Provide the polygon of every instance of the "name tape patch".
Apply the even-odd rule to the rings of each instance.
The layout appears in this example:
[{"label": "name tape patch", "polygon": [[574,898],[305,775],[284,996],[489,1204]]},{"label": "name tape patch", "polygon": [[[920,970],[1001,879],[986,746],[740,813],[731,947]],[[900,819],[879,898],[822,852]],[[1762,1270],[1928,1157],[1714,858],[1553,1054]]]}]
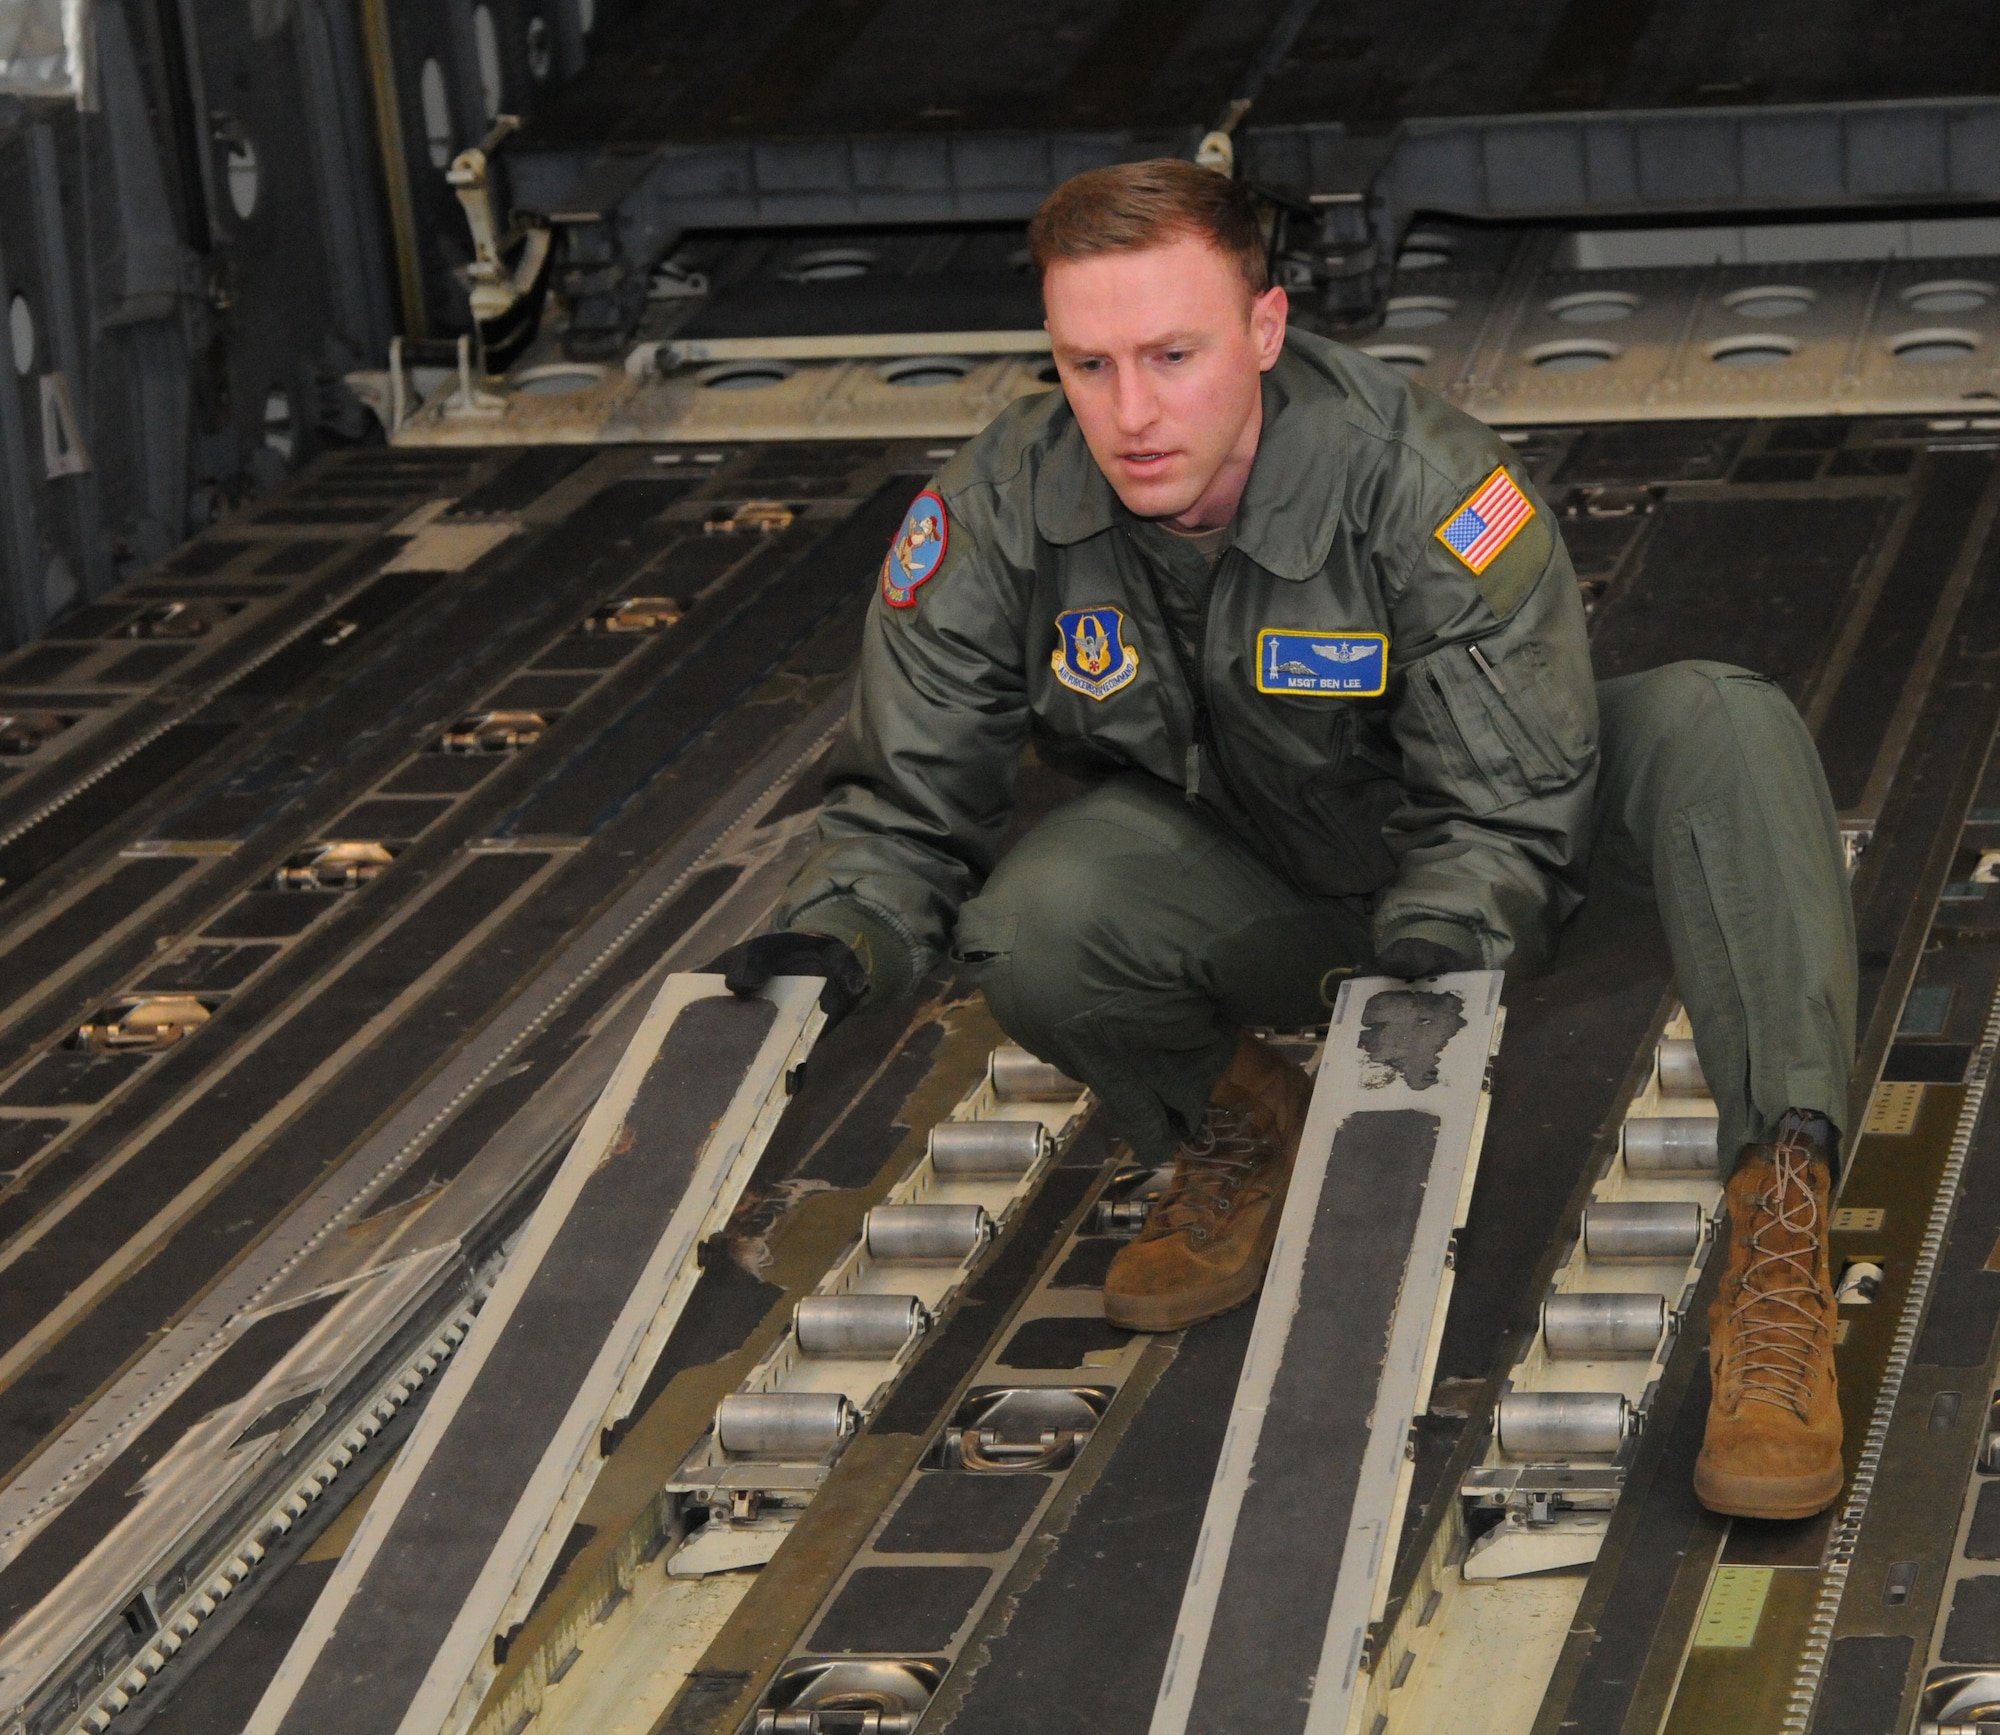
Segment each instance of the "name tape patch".
[{"label": "name tape patch", "polygon": [[1497,469],[1447,522],[1434,533],[1475,575],[1482,573],[1536,514],[1534,506],[1507,474],[1504,466]]},{"label": "name tape patch", "polygon": [[1259,692],[1372,698],[1386,693],[1388,638],[1380,633],[1325,632],[1267,628],[1258,633],[1257,687]]},{"label": "name tape patch", "polygon": [[1054,621],[1062,641],[1051,657],[1051,667],[1059,683],[1100,703],[1130,684],[1138,674],[1139,656],[1136,648],[1123,641],[1123,619],[1122,611],[1109,606],[1061,612]]},{"label": "name tape patch", "polygon": [[941,565],[948,545],[948,518],[943,502],[936,493],[926,490],[915,498],[885,557],[881,571],[881,588],[885,601],[894,608],[910,608],[916,606],[918,588],[931,578]]}]

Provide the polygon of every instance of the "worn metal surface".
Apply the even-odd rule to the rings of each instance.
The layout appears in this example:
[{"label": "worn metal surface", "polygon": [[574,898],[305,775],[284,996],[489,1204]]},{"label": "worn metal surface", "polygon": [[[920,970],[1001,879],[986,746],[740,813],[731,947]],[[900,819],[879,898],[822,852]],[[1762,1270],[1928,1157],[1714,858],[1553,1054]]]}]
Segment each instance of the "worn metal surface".
[{"label": "worn metal surface", "polygon": [[1154,1735],[1190,1729],[1346,1731],[1350,1727],[1367,1627],[1382,1611],[1408,1484],[1404,1445],[1427,1396],[1450,1287],[1451,1241],[1469,1202],[1485,1120],[1486,1078],[1500,1029],[1498,973],[1468,972],[1406,985],[1381,976],[1344,982],[1334,1009],[1293,1176],[1151,1725]]},{"label": "worn metal surface", "polygon": [[528,1610],[601,1461],[598,1442],[643,1383],[697,1280],[695,1244],[726,1222],[784,1106],[787,1073],[805,1059],[821,1019],[812,980],[780,978],[766,1000],[737,1001],[713,977],[671,976],[595,1106],[444,1382],[250,1726],[252,1730],[459,1729],[471,1716],[497,1663],[492,1640]]}]

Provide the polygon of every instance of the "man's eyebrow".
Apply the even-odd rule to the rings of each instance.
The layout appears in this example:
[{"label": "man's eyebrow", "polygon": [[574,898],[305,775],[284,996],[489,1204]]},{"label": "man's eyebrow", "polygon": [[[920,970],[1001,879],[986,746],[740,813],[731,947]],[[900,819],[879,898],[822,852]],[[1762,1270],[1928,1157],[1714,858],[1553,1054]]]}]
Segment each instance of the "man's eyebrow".
[{"label": "man's eyebrow", "polygon": [[[1188,347],[1201,340],[1201,334],[1193,332],[1172,332],[1143,339],[1133,347],[1140,350],[1153,350],[1180,347]],[[1054,352],[1066,356],[1079,356],[1103,354],[1104,350],[1084,345],[1068,344],[1052,339],[1051,347]]]}]

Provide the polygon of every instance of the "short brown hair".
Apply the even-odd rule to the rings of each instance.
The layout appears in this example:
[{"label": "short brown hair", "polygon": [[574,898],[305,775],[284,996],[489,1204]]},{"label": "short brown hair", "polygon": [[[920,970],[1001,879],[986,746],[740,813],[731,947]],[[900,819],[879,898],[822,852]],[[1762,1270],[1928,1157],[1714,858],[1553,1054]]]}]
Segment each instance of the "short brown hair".
[{"label": "short brown hair", "polygon": [[1269,283],[1266,242],[1250,195],[1230,177],[1175,158],[1159,158],[1087,171],[1064,182],[1044,202],[1028,227],[1029,251],[1038,274],[1059,261],[1073,261],[1111,252],[1150,250],[1191,236],[1205,240],[1235,262],[1253,296],[1265,292]]}]

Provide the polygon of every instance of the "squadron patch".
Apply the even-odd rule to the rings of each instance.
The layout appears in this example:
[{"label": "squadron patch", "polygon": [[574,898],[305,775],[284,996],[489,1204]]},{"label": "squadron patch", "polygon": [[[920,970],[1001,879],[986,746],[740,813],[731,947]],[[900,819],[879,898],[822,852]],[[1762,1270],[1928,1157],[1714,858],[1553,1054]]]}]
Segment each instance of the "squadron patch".
[{"label": "squadron patch", "polygon": [[1536,514],[1534,506],[1508,476],[1504,466],[1497,469],[1447,522],[1434,533],[1475,575],[1482,573]]},{"label": "squadron patch", "polygon": [[1122,636],[1123,614],[1116,608],[1102,607],[1062,612],[1054,621],[1063,643],[1051,656],[1051,667],[1060,684],[1100,702],[1129,685],[1138,673],[1139,659],[1137,649],[1124,643]]},{"label": "squadron patch", "polygon": [[948,519],[943,502],[937,494],[928,490],[916,496],[883,561],[880,584],[885,601],[894,608],[915,607],[917,589],[933,576],[944,558],[948,541]]},{"label": "squadron patch", "polygon": [[1267,628],[1259,631],[1256,685],[1259,692],[1344,697],[1376,697],[1386,692],[1388,638],[1381,633],[1346,633]]}]

